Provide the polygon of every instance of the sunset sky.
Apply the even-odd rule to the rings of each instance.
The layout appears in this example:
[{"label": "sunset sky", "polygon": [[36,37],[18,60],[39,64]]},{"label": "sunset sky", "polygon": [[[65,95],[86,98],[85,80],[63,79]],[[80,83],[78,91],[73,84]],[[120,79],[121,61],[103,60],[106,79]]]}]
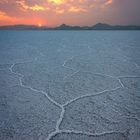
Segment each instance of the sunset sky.
[{"label": "sunset sky", "polygon": [[99,22],[107,23],[112,24],[122,24],[120,25],[127,24],[131,24],[140,25],[140,0],[0,0],[0,25],[26,24],[29,24],[41,26],[45,25],[46,26],[55,26],[59,25],[63,23],[70,25],[78,25],[82,26],[89,25],[87,26],[93,25]]}]

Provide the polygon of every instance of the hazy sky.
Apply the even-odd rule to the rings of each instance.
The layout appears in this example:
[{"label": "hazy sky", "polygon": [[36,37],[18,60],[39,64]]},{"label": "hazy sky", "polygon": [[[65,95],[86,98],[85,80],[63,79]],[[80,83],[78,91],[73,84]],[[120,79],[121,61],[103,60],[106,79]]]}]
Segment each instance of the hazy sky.
[{"label": "hazy sky", "polygon": [[63,23],[71,25],[82,25],[80,26],[88,25],[92,25],[97,23],[100,22],[112,24],[133,24],[140,25],[140,0],[0,0],[0,25],[19,24],[33,24],[43,26],[41,25],[54,26],[59,25]]}]

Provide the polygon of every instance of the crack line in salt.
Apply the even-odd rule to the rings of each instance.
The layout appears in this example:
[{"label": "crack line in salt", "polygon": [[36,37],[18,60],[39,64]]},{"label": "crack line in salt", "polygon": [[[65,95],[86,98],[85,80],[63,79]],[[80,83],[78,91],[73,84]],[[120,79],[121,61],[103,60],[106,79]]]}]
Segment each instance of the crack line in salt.
[{"label": "crack line in salt", "polygon": [[98,96],[107,92],[115,91],[122,88],[123,87],[116,87],[116,88],[108,90],[103,90],[105,91],[98,92],[95,94],[92,93],[92,94],[85,95],[81,96],[69,101],[64,104],[63,103],[63,107],[64,107],[80,99],[93,96]]},{"label": "crack line in salt", "polygon": [[99,133],[92,133],[80,131],[74,130],[60,130],[57,132],[53,133],[49,139],[46,140],[50,140],[50,139],[58,134],[66,133],[69,134],[80,134],[88,136],[102,136],[103,135],[116,133],[125,135],[126,137],[126,132],[122,132],[116,131],[118,132],[114,131],[107,132]]},{"label": "crack line in salt", "polygon": [[126,132],[122,132],[116,131],[118,132],[112,131],[100,133],[93,133],[80,131],[74,130],[60,130],[59,133],[69,133],[82,134],[90,136],[99,136],[107,134],[117,133],[121,133],[122,134]]},{"label": "crack line in salt", "polygon": [[135,66],[139,69],[140,67],[137,63],[134,62]]},{"label": "crack line in salt", "polygon": [[65,60],[63,64],[62,63],[62,67],[64,67],[71,70],[73,70],[75,69],[65,66],[66,64],[69,60],[72,60],[75,59],[73,58],[77,56],[72,56],[71,58]]},{"label": "crack line in salt", "polygon": [[76,56],[72,56],[72,57],[64,61],[65,62],[61,65],[65,67],[66,63],[70,60],[71,60]]}]

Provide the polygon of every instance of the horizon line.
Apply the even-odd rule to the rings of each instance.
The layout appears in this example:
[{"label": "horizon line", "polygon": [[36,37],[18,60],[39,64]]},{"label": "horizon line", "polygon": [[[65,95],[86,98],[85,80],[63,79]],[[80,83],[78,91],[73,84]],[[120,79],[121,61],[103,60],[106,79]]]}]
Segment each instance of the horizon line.
[{"label": "horizon line", "polygon": [[94,26],[98,24],[104,24],[112,26],[140,26],[140,25],[134,24],[111,24],[99,22],[97,23],[96,23],[92,25],[81,25],[83,26],[79,25],[75,25],[65,24],[66,23],[59,24],[55,26],[51,26],[43,25],[40,26],[36,24],[21,24],[23,23],[19,24],[12,24],[0,25],[0,27],[9,26],[34,26],[42,28],[43,27],[53,28],[61,26],[61,25],[72,26],[86,27],[90,27]]}]

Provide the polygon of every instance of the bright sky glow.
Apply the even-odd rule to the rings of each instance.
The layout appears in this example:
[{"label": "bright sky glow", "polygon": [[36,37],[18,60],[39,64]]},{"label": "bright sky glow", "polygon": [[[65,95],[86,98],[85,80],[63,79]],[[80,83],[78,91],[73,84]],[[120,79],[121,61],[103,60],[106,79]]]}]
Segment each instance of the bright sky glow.
[{"label": "bright sky glow", "polygon": [[43,27],[43,25],[50,26],[56,26],[65,23],[65,24],[74,25],[81,25],[79,26],[92,25],[100,22],[112,24],[139,24],[140,26],[140,10],[139,6],[140,4],[140,0],[0,0],[0,25],[19,24],[30,24],[39,25],[39,22]]}]

